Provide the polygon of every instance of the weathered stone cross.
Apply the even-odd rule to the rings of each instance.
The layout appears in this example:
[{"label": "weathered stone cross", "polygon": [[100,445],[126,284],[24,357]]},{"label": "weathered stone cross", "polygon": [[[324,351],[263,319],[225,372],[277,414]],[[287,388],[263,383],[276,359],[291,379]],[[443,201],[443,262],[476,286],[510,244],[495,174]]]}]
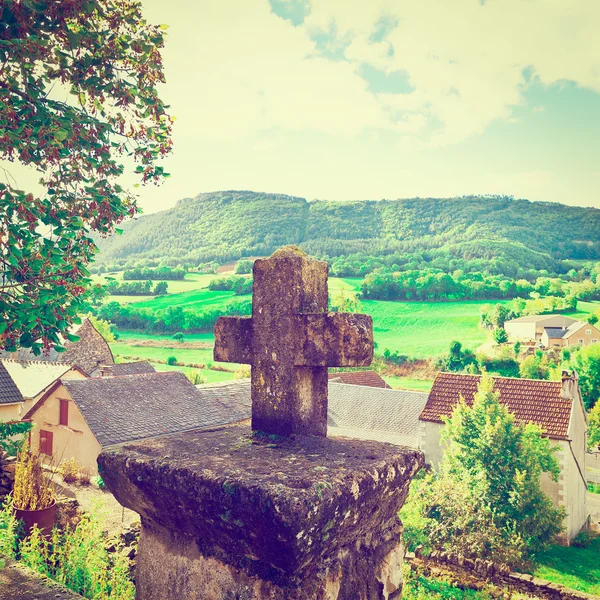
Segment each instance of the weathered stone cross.
[{"label": "weathered stone cross", "polygon": [[253,271],[253,288],[252,317],[220,317],[215,327],[214,359],[219,361],[252,364],[252,429],[266,432],[285,435],[294,433],[327,436],[327,414],[328,366],[365,366],[371,363],[373,356],[372,318],[362,314],[328,313],[328,264],[310,258],[297,247],[288,246],[279,249],[270,258],[255,261]]}]

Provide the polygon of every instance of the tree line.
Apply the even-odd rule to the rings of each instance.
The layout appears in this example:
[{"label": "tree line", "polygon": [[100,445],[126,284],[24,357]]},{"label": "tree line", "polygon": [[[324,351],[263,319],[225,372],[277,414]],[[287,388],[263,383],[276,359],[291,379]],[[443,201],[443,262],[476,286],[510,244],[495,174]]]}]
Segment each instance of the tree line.
[{"label": "tree line", "polygon": [[143,281],[121,282],[113,279],[108,282],[105,287],[106,293],[110,295],[138,295],[147,296],[152,295],[156,296],[165,295],[168,293],[168,283],[164,281],[159,282],[154,285],[150,280]]},{"label": "tree line", "polygon": [[123,280],[184,280],[186,272],[184,268],[172,268],[167,266],[157,267],[158,268],[146,267],[141,267],[125,270],[123,274]]}]

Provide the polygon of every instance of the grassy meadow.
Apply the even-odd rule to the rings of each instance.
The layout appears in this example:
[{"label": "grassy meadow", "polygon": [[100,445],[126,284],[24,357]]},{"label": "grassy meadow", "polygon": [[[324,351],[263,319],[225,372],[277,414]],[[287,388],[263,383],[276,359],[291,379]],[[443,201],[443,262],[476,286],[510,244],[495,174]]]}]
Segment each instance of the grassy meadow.
[{"label": "grassy meadow", "polygon": [[[430,302],[405,302],[366,300],[361,303],[362,311],[373,316],[375,340],[379,354],[386,349],[416,358],[426,358],[439,355],[446,352],[451,341],[458,340],[466,347],[474,350],[488,340],[488,333],[479,327],[480,307],[489,302],[481,301]],[[110,344],[114,354],[125,358],[150,360],[158,370],[185,368],[157,363],[173,356],[182,364],[213,364],[212,349],[214,341],[211,333],[185,335],[183,344],[174,341],[170,335],[145,334],[137,331],[122,331],[116,343]],[[247,296],[236,296],[230,291],[212,291],[207,288],[209,281],[232,273],[222,273],[217,275],[188,273],[184,281],[169,281],[169,294],[165,296],[109,296],[106,301],[135,302],[137,307],[160,311],[169,306],[179,306],[187,310],[202,310],[218,308],[234,298],[247,298]],[[331,278],[329,280],[330,297],[335,301],[342,295],[350,295],[360,290],[361,278]],[[391,376],[387,382],[394,387],[402,387],[423,391],[429,390],[432,382]],[[230,370],[226,372],[206,368],[201,371],[211,382],[231,378],[237,365],[224,364],[216,366]],[[600,308],[600,303],[579,302],[579,311],[572,316],[581,317]],[[109,274],[116,279],[122,279],[122,273]],[[98,282],[104,277],[97,277]]]}]

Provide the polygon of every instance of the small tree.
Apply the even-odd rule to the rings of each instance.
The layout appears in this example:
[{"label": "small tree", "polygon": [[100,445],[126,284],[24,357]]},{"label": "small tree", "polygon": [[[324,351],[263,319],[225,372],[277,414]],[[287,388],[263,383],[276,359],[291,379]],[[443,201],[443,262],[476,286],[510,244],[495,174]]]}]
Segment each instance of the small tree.
[{"label": "small tree", "polygon": [[590,314],[586,319],[589,324],[594,325],[599,322],[599,317],[595,314]]},{"label": "small tree", "polygon": [[550,372],[550,368],[547,357],[544,355],[535,354],[527,357],[524,359],[519,368],[520,376],[527,379],[548,379]]},{"label": "small tree", "polygon": [[521,342],[517,341],[514,345],[513,347],[513,351],[516,358],[518,358],[520,354],[521,350]]},{"label": "small tree", "polygon": [[502,344],[507,342],[508,340],[508,336],[504,328],[497,328],[493,330],[492,336],[496,344]]},{"label": "small tree", "polygon": [[174,356],[169,356],[167,359],[167,364],[172,366],[177,364],[177,358]]},{"label": "small tree", "polygon": [[163,281],[156,283],[154,290],[154,295],[158,296],[165,295],[167,294],[168,290],[168,283],[164,281]]},{"label": "small tree", "polygon": [[172,339],[179,342],[183,342],[184,338],[184,336],[182,332],[176,332],[172,337]]},{"label": "small tree", "polygon": [[246,259],[242,259],[237,262],[235,269],[235,274],[247,274],[252,273],[253,261]]},{"label": "small tree", "polygon": [[600,402],[596,402],[596,403],[588,415],[588,432],[587,436],[588,448],[591,451],[597,451],[600,447]]},{"label": "small tree", "polygon": [[[441,434],[445,450],[439,473],[430,475],[426,484],[419,487],[418,501],[423,515],[428,519],[427,529],[442,548],[463,553],[518,565],[530,559],[549,545],[561,529],[565,511],[554,507],[541,488],[540,480],[543,473],[548,473],[553,480],[558,481],[559,465],[549,439],[542,436],[541,428],[531,424],[519,425],[494,391],[492,378],[484,374],[471,407],[461,399]],[[469,544],[465,546],[463,536],[468,536]]]},{"label": "small tree", "polygon": [[600,344],[592,344],[588,346],[580,349],[572,354],[570,362],[570,366],[575,369],[579,376],[579,384],[583,400],[585,405],[588,410],[594,406],[600,396]]}]

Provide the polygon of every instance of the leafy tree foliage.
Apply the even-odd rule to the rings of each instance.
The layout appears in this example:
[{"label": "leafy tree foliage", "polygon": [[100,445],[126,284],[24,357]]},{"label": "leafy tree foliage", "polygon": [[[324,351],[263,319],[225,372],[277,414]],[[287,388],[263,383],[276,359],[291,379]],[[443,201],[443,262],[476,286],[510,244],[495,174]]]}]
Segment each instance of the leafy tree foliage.
[{"label": "leafy tree foliage", "polygon": [[147,268],[137,268],[125,270],[123,274],[123,280],[183,280],[185,277],[185,270],[182,268],[171,268],[167,266],[156,268],[145,267]]},{"label": "leafy tree foliage", "polygon": [[584,403],[587,409],[591,409],[597,402],[600,397],[600,344],[596,343],[579,349],[572,353],[570,359],[570,366],[575,369],[579,376],[579,385]]},{"label": "leafy tree foliage", "polygon": [[31,347],[35,353],[52,346],[61,351],[58,334],[66,331],[84,305],[89,272],[85,269],[97,250],[90,233],[110,234],[121,220],[137,212],[135,198],[117,183],[125,168],[123,156],[138,163],[135,169],[142,182],[158,181],[167,175],[156,162],[170,151],[171,120],[157,92],[157,84],[164,81],[160,50],[164,43],[162,27],[149,25],[142,18],[140,3],[130,0],[30,0],[0,3],[0,159],[19,162],[40,172],[43,194],[39,197],[18,188],[7,171],[7,183],[0,184],[0,346],[12,352],[19,346]]},{"label": "leafy tree foliage", "polygon": [[142,281],[120,282],[113,279],[108,282],[105,287],[108,294],[113,295],[165,295],[168,291],[168,286],[167,282],[158,282],[154,287],[151,280]]},{"label": "leafy tree foliage", "polygon": [[588,449],[591,451],[596,451],[600,450],[600,402],[596,402],[594,406],[590,411],[588,415]]},{"label": "leafy tree foliage", "polygon": [[247,274],[252,273],[253,261],[245,259],[242,259],[237,262],[235,269],[235,274]]},{"label": "leafy tree foliage", "polygon": [[445,371],[456,372],[460,372],[465,370],[470,367],[473,367],[474,372],[478,372],[478,369],[475,355],[470,349],[463,349],[462,344],[458,341],[453,341],[450,345],[448,355],[441,357],[438,361],[438,367]]},{"label": "leafy tree foliage", "polygon": [[527,356],[521,363],[519,368],[520,376],[527,379],[542,379],[544,380],[549,378],[551,365],[549,363],[547,355],[537,351],[534,355]]},{"label": "leafy tree foliage", "polygon": [[[265,255],[284,244],[298,244],[311,255],[330,261],[331,274],[339,276],[363,276],[382,266],[397,271],[436,269],[452,275],[457,270],[531,281],[543,274],[567,274],[571,269],[578,278],[582,268],[561,261],[570,258],[600,258],[600,211],[500,197],[479,197],[346,202],[307,201],[301,198],[247,191],[221,191],[182,200],[173,209],[140,218],[124,225],[124,235],[101,242],[100,260],[114,266],[129,261],[138,261],[140,265],[163,260],[175,265],[181,262],[204,263],[216,260],[222,263],[248,256]],[[580,242],[573,242],[572,231],[577,231]]]},{"label": "leafy tree foliage", "polygon": [[426,531],[438,546],[465,554],[520,566],[548,546],[561,529],[565,511],[553,507],[552,502],[541,489],[540,478],[545,472],[558,481],[559,466],[549,439],[542,436],[540,428],[531,424],[519,425],[494,391],[492,378],[483,376],[472,406],[460,401],[443,430],[444,457],[438,474],[431,474],[419,488],[416,500],[422,516],[426,518]]},{"label": "leafy tree foliage", "polygon": [[504,328],[498,328],[493,331],[492,336],[494,340],[497,344],[502,344],[507,342],[508,340],[508,335]]},{"label": "leafy tree foliage", "polygon": [[96,330],[98,331],[107,342],[115,342],[117,338],[116,337],[115,326],[107,320],[101,319],[89,313],[87,316]]}]

